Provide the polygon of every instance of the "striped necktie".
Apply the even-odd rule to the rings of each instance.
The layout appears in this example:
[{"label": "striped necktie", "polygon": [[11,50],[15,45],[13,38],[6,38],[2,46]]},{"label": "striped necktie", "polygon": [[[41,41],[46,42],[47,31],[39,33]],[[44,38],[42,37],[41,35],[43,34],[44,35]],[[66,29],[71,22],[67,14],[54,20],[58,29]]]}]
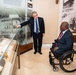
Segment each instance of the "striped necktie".
[{"label": "striped necktie", "polygon": [[62,31],[59,35],[58,39],[61,39],[62,35],[63,37],[63,33]]}]

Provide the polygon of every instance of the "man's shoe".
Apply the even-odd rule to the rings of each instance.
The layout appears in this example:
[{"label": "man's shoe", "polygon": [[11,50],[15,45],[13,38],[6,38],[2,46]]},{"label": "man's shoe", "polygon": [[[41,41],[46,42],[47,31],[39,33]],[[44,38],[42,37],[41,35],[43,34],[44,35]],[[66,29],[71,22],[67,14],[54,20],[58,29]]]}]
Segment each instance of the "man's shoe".
[{"label": "man's shoe", "polygon": [[40,54],[42,54],[42,52],[37,52]]},{"label": "man's shoe", "polygon": [[34,54],[38,53],[36,52],[35,50]]}]

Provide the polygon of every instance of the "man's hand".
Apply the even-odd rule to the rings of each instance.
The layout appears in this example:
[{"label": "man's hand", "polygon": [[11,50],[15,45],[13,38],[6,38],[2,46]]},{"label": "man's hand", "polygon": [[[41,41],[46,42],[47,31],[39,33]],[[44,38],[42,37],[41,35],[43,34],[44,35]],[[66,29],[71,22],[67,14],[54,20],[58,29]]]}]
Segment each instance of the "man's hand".
[{"label": "man's hand", "polygon": [[59,48],[57,47],[55,47],[54,50],[55,51]]},{"label": "man's hand", "polygon": [[43,32],[43,37],[45,35]]},{"label": "man's hand", "polygon": [[22,27],[19,25],[14,26],[17,28],[18,28]]}]

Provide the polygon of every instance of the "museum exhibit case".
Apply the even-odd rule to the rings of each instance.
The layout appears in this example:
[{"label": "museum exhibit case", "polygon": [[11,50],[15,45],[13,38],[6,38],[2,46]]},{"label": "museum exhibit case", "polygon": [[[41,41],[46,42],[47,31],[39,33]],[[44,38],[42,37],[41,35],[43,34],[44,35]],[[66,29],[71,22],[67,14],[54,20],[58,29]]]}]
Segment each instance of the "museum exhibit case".
[{"label": "museum exhibit case", "polygon": [[[33,9],[33,0],[1,0],[0,3],[0,25],[2,28],[0,28],[1,29],[2,29],[3,27],[4,31],[0,32],[4,34],[6,31],[9,31],[11,30],[11,34],[10,32],[9,34],[11,35],[4,35],[7,37],[12,37],[13,36],[12,32],[13,30],[15,32],[16,31],[15,26],[18,25],[23,22],[27,20],[31,17]],[[33,48],[33,44],[31,35],[29,34],[31,33],[30,30],[30,26],[28,25],[25,26],[19,29],[20,30],[18,34],[17,34],[19,42],[19,47],[20,53],[23,53]],[[10,27],[12,27],[13,25],[13,27],[12,31],[11,29]],[[9,28],[10,30],[7,29]],[[4,25],[6,26],[3,26]]]},{"label": "museum exhibit case", "polygon": [[31,34],[30,30],[30,26],[28,25],[25,26],[21,28],[16,28],[16,25],[20,25],[21,22],[22,24],[22,22],[27,20],[31,17],[33,9],[33,4],[32,0],[12,0],[14,1],[10,0],[9,1],[7,0],[1,0],[0,3],[0,75],[15,75],[17,69],[20,69],[20,53],[23,53],[33,48],[33,43]]},{"label": "museum exhibit case", "polygon": [[[25,36],[25,40],[24,41],[20,43],[20,48],[19,46],[20,52],[21,53],[22,53],[26,52],[30,50],[32,50],[33,46],[33,42],[31,34],[30,25],[27,25],[24,27],[23,28],[24,31],[20,31],[24,34],[26,34],[22,36]],[[25,4],[26,2],[25,6],[26,10],[25,8],[25,20],[27,20],[32,16],[33,6],[33,0],[26,0]]]},{"label": "museum exhibit case", "polygon": [[[9,19],[7,18],[3,18],[5,19],[0,19],[0,75],[15,75],[16,72],[19,68],[20,70],[20,59],[19,44],[19,34],[21,30],[16,28],[15,27],[13,24],[13,22],[14,20],[10,18]],[[16,19],[16,21],[19,21],[19,19]]]}]

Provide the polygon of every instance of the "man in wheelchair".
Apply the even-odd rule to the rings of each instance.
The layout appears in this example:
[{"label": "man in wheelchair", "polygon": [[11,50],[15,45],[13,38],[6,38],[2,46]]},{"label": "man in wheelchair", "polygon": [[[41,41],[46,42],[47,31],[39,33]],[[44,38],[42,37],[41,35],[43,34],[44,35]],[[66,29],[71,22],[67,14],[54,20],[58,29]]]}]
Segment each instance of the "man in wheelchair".
[{"label": "man in wheelchair", "polygon": [[[52,42],[52,47],[50,48],[50,52],[48,53],[52,53],[56,59],[58,59],[62,56],[61,55],[68,51],[73,50],[73,36],[70,30],[69,31],[69,26],[68,22],[62,22],[60,26],[60,31],[61,31],[57,39],[53,41],[55,42],[53,44]],[[50,62],[53,67],[54,69],[55,67],[55,65],[53,61],[52,60],[52,55],[50,58]]]},{"label": "man in wheelchair", "polygon": [[60,31],[61,31],[58,37],[55,41],[56,42],[52,43],[51,51],[54,55],[58,57],[62,55],[64,53],[69,50],[72,50],[73,48],[73,36],[70,30],[69,31],[69,26],[68,22],[62,22],[60,27]]}]

